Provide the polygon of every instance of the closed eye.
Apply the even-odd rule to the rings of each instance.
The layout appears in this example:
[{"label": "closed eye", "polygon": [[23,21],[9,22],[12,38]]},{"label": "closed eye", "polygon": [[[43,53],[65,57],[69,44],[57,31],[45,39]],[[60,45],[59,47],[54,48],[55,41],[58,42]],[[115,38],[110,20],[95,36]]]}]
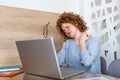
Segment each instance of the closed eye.
[{"label": "closed eye", "polygon": [[64,33],[68,28],[69,30],[69,26],[65,26],[63,29]]}]

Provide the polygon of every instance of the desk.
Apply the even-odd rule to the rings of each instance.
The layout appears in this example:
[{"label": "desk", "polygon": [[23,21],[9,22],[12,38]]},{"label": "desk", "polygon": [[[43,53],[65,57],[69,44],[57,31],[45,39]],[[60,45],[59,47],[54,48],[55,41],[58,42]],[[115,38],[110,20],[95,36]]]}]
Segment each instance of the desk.
[{"label": "desk", "polygon": [[[23,74],[20,74],[14,77],[10,78],[0,78],[0,80],[55,80],[57,79],[52,79],[38,76],[27,74],[21,73]],[[90,72],[87,72],[83,73],[79,75],[66,79],[67,80],[72,80],[78,78],[84,78],[97,77],[104,77],[110,80],[120,80],[120,79],[109,76],[105,75],[98,74],[88,73]]]}]

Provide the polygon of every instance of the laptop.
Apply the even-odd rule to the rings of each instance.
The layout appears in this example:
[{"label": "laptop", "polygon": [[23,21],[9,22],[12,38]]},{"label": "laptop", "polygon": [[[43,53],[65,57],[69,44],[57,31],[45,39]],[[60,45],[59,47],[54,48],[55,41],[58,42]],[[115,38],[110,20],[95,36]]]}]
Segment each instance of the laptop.
[{"label": "laptop", "polygon": [[55,48],[53,39],[52,37],[50,38],[38,39],[30,40],[16,41],[16,44],[20,58],[24,72],[27,73],[37,75],[48,77],[59,79],[63,79],[71,77],[79,74],[84,72],[84,70],[75,69],[68,67],[60,67],[57,59],[56,49]]}]

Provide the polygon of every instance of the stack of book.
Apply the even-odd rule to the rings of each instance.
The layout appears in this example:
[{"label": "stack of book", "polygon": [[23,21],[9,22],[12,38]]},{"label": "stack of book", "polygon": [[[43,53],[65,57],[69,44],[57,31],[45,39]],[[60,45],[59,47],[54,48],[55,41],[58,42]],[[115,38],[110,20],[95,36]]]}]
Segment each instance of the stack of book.
[{"label": "stack of book", "polygon": [[0,67],[0,77],[12,77],[23,72],[24,72],[21,67],[22,66],[16,65],[14,66],[8,66]]}]

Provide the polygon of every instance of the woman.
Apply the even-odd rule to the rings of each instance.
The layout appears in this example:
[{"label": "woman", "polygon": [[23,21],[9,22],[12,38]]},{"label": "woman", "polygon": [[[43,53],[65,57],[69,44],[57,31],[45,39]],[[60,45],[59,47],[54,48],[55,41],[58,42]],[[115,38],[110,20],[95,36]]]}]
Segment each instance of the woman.
[{"label": "woman", "polygon": [[64,13],[60,15],[59,19],[57,20],[57,24],[56,26],[58,30],[59,30],[61,35],[64,37],[65,41],[63,44],[62,48],[61,49],[58,53],[57,55],[58,57],[59,64],[62,65],[65,63],[70,67],[79,69],[84,70],[95,73],[101,73],[100,62],[100,45],[99,41],[96,37],[92,37],[92,36],[87,34],[86,31],[88,28],[82,18],[77,14],[75,14],[71,12],[64,12]]}]

